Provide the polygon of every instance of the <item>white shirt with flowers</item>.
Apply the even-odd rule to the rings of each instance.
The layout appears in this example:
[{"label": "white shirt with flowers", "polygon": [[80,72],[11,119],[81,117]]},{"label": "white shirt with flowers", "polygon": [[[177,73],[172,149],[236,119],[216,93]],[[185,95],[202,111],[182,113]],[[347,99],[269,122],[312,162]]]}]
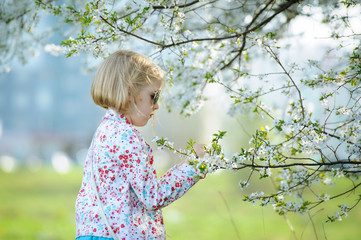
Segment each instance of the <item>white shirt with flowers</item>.
[{"label": "white shirt with flowers", "polygon": [[97,202],[95,192],[92,186],[90,174],[93,160],[93,172],[100,199],[106,216],[111,227],[118,239],[165,239],[166,237],[161,208],[165,207],[186,193],[199,179],[196,172],[192,166],[185,164],[170,169],[158,179],[153,164],[152,150],[132,124],[123,116],[112,110],[108,110],[95,134],[86,159],[82,185],[76,201],[76,237],[87,236],[112,237],[102,216]]}]

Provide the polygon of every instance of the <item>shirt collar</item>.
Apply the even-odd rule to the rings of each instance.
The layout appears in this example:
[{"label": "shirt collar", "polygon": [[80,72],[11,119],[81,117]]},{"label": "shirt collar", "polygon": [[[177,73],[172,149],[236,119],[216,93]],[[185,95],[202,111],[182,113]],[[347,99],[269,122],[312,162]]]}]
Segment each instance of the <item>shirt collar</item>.
[{"label": "shirt collar", "polygon": [[114,109],[108,109],[104,117],[104,119],[110,119],[118,121],[122,123],[126,123],[125,124],[133,126],[129,120],[122,114],[117,113]]}]

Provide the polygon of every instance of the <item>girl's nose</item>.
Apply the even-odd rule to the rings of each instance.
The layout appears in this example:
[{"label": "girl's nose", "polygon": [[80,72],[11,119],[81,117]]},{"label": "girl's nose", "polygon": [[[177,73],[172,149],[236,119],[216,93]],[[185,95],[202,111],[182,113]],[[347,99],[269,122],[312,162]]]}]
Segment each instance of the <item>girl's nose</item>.
[{"label": "girl's nose", "polygon": [[153,105],[153,109],[155,110],[159,109],[159,106],[158,101],[157,103]]}]

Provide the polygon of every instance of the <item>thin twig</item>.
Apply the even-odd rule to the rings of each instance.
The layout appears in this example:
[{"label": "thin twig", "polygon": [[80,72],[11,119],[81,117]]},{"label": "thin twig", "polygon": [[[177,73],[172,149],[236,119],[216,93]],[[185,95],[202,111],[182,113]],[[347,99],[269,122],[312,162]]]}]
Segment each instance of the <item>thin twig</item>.
[{"label": "thin twig", "polygon": [[153,9],[168,9],[181,8],[185,8],[193,5],[199,2],[199,0],[195,0],[195,1],[189,3],[181,4],[176,4],[171,6],[167,6],[157,5],[152,6]]},{"label": "thin twig", "polygon": [[301,92],[297,85],[290,74],[285,68],[281,62],[277,55],[273,50],[271,47],[266,45],[266,49],[271,55],[278,64],[282,69],[288,77],[296,89],[296,91],[297,91],[300,103],[302,112],[302,119],[305,119],[305,110],[303,104],[303,100]]},{"label": "thin twig", "polygon": [[229,215],[230,220],[236,233],[237,237],[237,239],[241,239],[240,234],[238,230],[237,226],[233,218],[231,211],[227,202],[221,191],[218,191],[218,192],[222,199],[226,207],[227,211]]}]

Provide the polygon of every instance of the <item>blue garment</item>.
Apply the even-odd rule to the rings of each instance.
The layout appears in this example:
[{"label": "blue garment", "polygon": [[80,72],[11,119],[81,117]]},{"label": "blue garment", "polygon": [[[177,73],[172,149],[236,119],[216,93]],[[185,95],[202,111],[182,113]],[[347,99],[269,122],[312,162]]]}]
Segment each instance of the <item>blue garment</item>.
[{"label": "blue garment", "polygon": [[98,237],[96,236],[79,236],[81,237],[77,237],[76,240],[113,240],[113,238]]}]

